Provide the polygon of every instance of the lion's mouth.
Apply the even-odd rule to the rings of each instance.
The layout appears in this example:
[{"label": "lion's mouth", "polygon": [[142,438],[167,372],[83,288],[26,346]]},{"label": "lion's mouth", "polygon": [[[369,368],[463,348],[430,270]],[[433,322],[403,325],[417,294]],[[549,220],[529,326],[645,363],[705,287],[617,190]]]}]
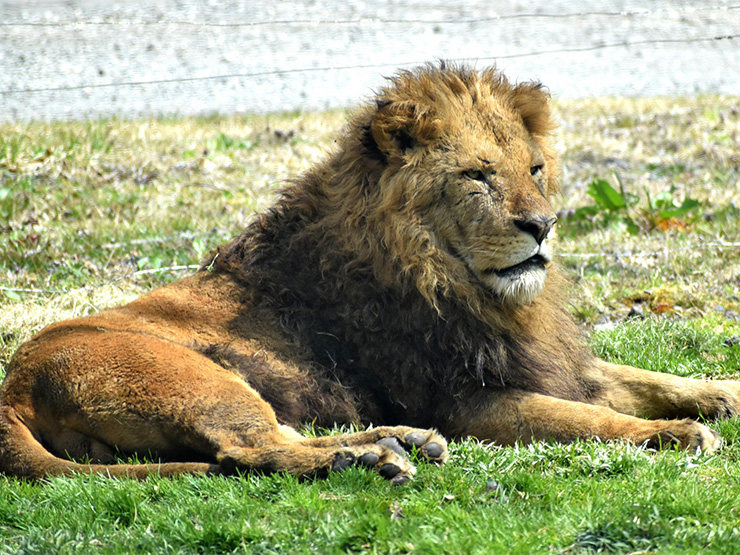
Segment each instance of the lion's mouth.
[{"label": "lion's mouth", "polygon": [[484,274],[490,275],[493,274],[503,278],[511,278],[532,270],[539,269],[544,270],[548,260],[540,254],[537,254],[515,265],[501,269],[497,269],[491,268],[484,270]]}]

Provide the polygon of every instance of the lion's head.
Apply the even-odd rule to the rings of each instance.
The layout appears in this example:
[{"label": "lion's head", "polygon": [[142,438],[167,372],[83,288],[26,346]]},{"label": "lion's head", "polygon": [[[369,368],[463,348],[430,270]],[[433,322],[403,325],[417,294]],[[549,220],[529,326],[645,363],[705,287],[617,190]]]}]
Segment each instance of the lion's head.
[{"label": "lion's head", "polygon": [[[472,283],[507,305],[532,303],[542,289],[552,257],[551,244],[557,219],[548,198],[559,189],[557,158],[547,138],[552,127],[547,102],[548,96],[537,83],[513,85],[493,69],[479,71],[440,64],[398,74],[355,118],[343,148],[345,173],[351,166],[374,175],[369,181],[379,183],[373,190],[351,193],[345,188],[338,191],[346,205],[367,207],[367,220],[383,238],[383,243],[409,274],[416,270],[420,290],[427,296],[437,295],[440,289],[456,289],[462,293]],[[346,237],[359,238],[357,233],[347,229]],[[348,151],[356,158],[351,163],[346,158]],[[346,183],[347,172],[337,182]]]},{"label": "lion's head", "polygon": [[[494,69],[479,71],[443,63],[400,73],[352,118],[335,154],[290,187],[270,213],[261,215],[247,233],[263,237],[257,241],[238,239],[228,249],[221,249],[216,264],[226,268],[244,268],[255,252],[267,260],[289,257],[298,288],[335,275],[370,267],[380,285],[387,290],[415,288],[438,311],[442,297],[453,296],[475,313],[502,305],[514,307],[532,303],[543,289],[552,257],[555,215],[548,198],[559,190],[557,158],[547,138],[552,127],[545,92],[538,83],[512,85]],[[311,255],[316,261],[295,262]]]}]

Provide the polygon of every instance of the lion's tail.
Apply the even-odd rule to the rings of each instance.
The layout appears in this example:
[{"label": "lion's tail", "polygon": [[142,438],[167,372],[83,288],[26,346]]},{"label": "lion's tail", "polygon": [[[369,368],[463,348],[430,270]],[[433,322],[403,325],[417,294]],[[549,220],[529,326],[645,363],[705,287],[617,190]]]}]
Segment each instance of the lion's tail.
[{"label": "lion's tail", "polygon": [[20,420],[12,407],[0,406],[0,471],[6,475],[37,480],[53,476],[96,473],[113,477],[128,477],[142,479],[150,475],[169,476],[184,474],[217,474],[221,472],[219,465],[204,463],[191,463],[135,464],[131,465],[121,464],[110,465],[100,464],[83,464],[57,457],[47,450],[32,433],[30,429]]}]

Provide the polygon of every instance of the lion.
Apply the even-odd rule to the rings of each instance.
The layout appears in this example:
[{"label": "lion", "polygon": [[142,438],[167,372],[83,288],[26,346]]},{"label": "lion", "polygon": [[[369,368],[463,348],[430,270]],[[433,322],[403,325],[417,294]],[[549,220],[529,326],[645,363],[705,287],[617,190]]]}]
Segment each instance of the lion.
[{"label": "lion", "polygon": [[[116,476],[281,472],[317,477],[355,465],[371,468],[397,485],[412,478],[416,459],[443,464],[448,458],[446,439],[472,437],[501,446],[543,440],[569,442],[586,437],[711,452],[721,447],[720,435],[696,420],[737,414],[740,382],[694,380],[604,362],[589,352],[564,302],[567,282],[553,261],[557,219],[549,199],[560,191],[557,156],[550,139],[553,128],[547,90],[535,82],[513,84],[498,70],[439,63],[399,72],[352,116],[333,154],[286,188],[271,209],[255,217],[242,234],[210,253],[199,272],[151,292],[125,306],[48,326],[21,346],[10,363],[0,393],[0,471],[31,480],[76,473],[100,473]],[[361,425],[361,432],[310,437],[297,431],[303,426]],[[120,462],[134,453],[152,458],[145,465]]]}]

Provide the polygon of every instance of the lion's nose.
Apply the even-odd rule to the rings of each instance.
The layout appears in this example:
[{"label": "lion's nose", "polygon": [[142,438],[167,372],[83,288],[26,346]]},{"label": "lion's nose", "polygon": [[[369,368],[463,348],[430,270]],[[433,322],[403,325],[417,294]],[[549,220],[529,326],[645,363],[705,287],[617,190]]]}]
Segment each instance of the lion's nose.
[{"label": "lion's nose", "polygon": [[541,244],[547,236],[552,228],[557,222],[557,217],[553,216],[546,216],[537,215],[527,218],[521,218],[514,221],[514,223],[520,230],[533,236],[538,244]]}]

